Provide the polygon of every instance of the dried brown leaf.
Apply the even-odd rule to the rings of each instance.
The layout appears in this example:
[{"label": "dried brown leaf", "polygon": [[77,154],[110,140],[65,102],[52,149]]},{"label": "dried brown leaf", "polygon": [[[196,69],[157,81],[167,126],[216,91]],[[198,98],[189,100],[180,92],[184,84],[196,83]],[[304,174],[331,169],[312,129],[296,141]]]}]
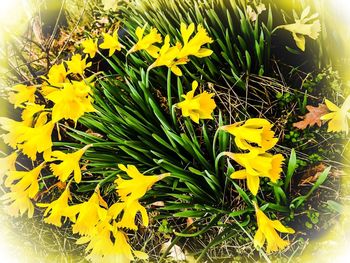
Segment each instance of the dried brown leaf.
[{"label": "dried brown leaf", "polygon": [[313,127],[316,123],[320,128],[322,124],[320,117],[328,113],[328,109],[326,105],[324,104],[319,104],[318,107],[316,107],[309,105],[306,106],[307,110],[309,111],[305,116],[301,117],[304,120],[294,123],[293,122],[293,127],[304,130],[307,126]]}]

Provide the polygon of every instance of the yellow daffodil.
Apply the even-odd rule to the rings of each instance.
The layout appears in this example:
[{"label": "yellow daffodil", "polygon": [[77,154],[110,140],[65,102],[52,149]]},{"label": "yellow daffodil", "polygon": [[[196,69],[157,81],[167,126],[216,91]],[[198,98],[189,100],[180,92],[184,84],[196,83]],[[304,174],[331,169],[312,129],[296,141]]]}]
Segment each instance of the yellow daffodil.
[{"label": "yellow daffodil", "polygon": [[24,191],[11,191],[1,196],[0,198],[3,202],[4,207],[4,211],[8,214],[15,217],[21,216],[26,212],[27,212],[28,218],[32,218],[34,213],[34,206],[29,196],[28,192]]},{"label": "yellow daffodil", "polygon": [[38,178],[41,171],[45,163],[44,162],[40,164],[40,165],[33,169],[29,171],[10,171],[8,176],[5,181],[5,185],[6,187],[10,187],[12,193],[13,192],[26,192],[30,198],[34,198],[39,191],[39,187]]},{"label": "yellow daffodil", "polygon": [[210,43],[214,42],[213,41],[208,35],[207,31],[204,29],[202,25],[198,25],[197,28],[197,33],[190,39],[191,35],[193,34],[195,26],[192,22],[187,28],[186,24],[182,23],[181,24],[180,29],[183,41],[183,46],[180,51],[177,57],[178,59],[185,58],[192,55],[201,58],[209,56],[214,52],[211,50],[206,48],[202,48],[203,45]]},{"label": "yellow daffodil", "polygon": [[130,179],[126,180],[120,177],[118,177],[115,181],[117,192],[120,197],[122,201],[130,201],[137,200],[145,195],[146,192],[158,181],[170,175],[169,173],[162,174],[160,175],[146,176],[140,173],[137,168],[133,165],[129,165],[127,166],[120,164],[118,166],[122,171],[126,172]]},{"label": "yellow daffodil", "polygon": [[63,63],[60,64],[54,65],[50,68],[50,69],[47,75],[47,77],[42,77],[45,81],[42,85],[40,89],[41,89],[41,93],[45,96],[56,90],[61,87],[63,87],[63,83],[69,82],[68,81],[67,77],[68,73]]},{"label": "yellow daffodil", "polygon": [[54,175],[58,177],[60,181],[65,182],[73,172],[74,174],[74,179],[76,183],[80,183],[82,177],[79,162],[82,156],[88,148],[92,146],[93,145],[88,145],[83,148],[75,152],[71,153],[64,153],[60,151],[54,151],[51,153],[52,157],[51,161],[61,161],[61,163],[57,164],[52,163],[51,165],[50,163],[50,168]]},{"label": "yellow daffodil", "polygon": [[145,253],[140,251],[136,251],[132,249],[128,242],[128,239],[126,233],[120,230],[116,229],[117,230],[113,231],[113,235],[115,239],[114,247],[115,251],[115,256],[116,262],[124,263],[128,263],[134,259],[133,255],[138,258],[143,260],[147,260],[149,256]]},{"label": "yellow daffodil", "polygon": [[235,142],[238,147],[243,150],[260,150],[262,153],[274,147],[279,139],[274,138],[274,133],[271,129],[272,125],[268,120],[260,118],[251,118],[244,122],[239,122],[234,124],[221,127],[224,130],[235,136]]},{"label": "yellow daffodil", "polygon": [[336,105],[330,101],[326,99],[325,102],[327,107],[331,112],[321,117],[321,120],[330,120],[328,123],[328,127],[327,131],[330,132],[338,132],[345,131],[347,135],[349,131],[349,127],[348,120],[350,117],[350,112],[349,114],[350,106],[350,94],[346,99],[343,104],[340,108]]},{"label": "yellow daffodil", "polygon": [[77,218],[72,228],[73,233],[78,233],[81,235],[88,235],[93,232],[96,226],[100,220],[102,221],[106,218],[107,214],[107,209],[108,207],[106,202],[102,198],[98,189],[97,188],[88,201],[77,205],[73,205],[71,209],[78,209],[79,213]]},{"label": "yellow daffodil", "polygon": [[57,87],[61,87],[63,83],[67,82],[67,78],[68,73],[63,63],[58,64],[52,65],[48,73],[47,72],[47,77],[43,76],[42,78],[50,85]]},{"label": "yellow daffodil", "polygon": [[292,234],[296,232],[291,228],[283,226],[279,220],[271,220],[260,210],[258,206],[254,203],[256,214],[258,229],[254,237],[254,245],[257,247],[263,247],[266,239],[267,243],[267,250],[266,248],[267,253],[274,252],[279,250],[283,250],[285,247],[289,245],[289,241],[283,239],[277,234],[276,230],[283,233],[288,233]]},{"label": "yellow daffodil", "polygon": [[[108,221],[101,221],[96,227],[96,229],[92,235],[81,237],[77,242],[77,244],[82,244],[89,243],[85,250],[90,254],[86,258],[92,262],[109,262],[128,263],[134,259],[134,254],[137,258],[146,260],[149,257],[144,252],[138,251],[133,250],[129,244],[127,236],[125,233],[114,226],[111,226]],[[111,233],[112,233],[114,242],[111,239]]]},{"label": "yellow daffodil", "polygon": [[52,143],[52,139],[51,137],[54,126],[54,123],[50,121],[44,125],[37,127],[32,128],[30,127],[24,127],[20,128],[23,132],[21,136],[19,136],[18,141],[17,148],[19,149],[30,158],[33,160],[36,160],[36,153],[44,153],[44,159],[51,151]]},{"label": "yellow daffodil", "polygon": [[213,111],[216,107],[216,103],[212,97],[216,94],[212,93],[207,93],[206,91],[195,96],[193,96],[198,86],[198,82],[193,80],[192,85],[192,90],[185,95],[181,95],[184,99],[183,101],[177,104],[177,107],[181,109],[183,117],[190,117],[195,123],[199,123],[199,119],[213,119],[212,115]]},{"label": "yellow daffodil", "polygon": [[17,152],[14,152],[9,155],[5,157],[0,158],[0,168],[1,166],[0,173],[0,185],[1,183],[2,185],[4,176],[8,174],[9,171],[15,171],[16,169],[16,161],[18,156]]},{"label": "yellow daffodil", "polygon": [[39,190],[39,186],[38,179],[39,175],[44,163],[43,163],[30,171],[10,171],[8,176],[5,182],[5,186],[10,188],[10,192],[7,193],[1,197],[5,206],[5,210],[9,215],[18,217],[16,216],[23,215],[27,210],[28,217],[31,218],[34,213],[34,206],[31,200],[36,196]]},{"label": "yellow daffodil", "polygon": [[11,88],[15,92],[10,92],[9,95],[8,100],[12,105],[13,103],[15,108],[19,107],[22,103],[29,102],[34,103],[35,101],[35,97],[36,87],[32,86],[28,86],[20,84],[17,85]]},{"label": "yellow daffodil", "polygon": [[[77,244],[82,244],[89,243],[84,251],[89,254],[86,258],[92,262],[108,262],[109,256],[113,256],[115,252],[114,249],[114,244],[111,239],[111,235],[113,228],[110,224],[108,219],[98,222],[92,231],[87,235],[82,237],[77,240]],[[117,262],[113,260],[109,262]]]},{"label": "yellow daffodil", "polygon": [[123,215],[119,222],[116,223],[116,226],[120,228],[125,228],[133,230],[137,230],[138,228],[135,223],[136,215],[139,211],[141,213],[143,226],[148,226],[149,220],[147,212],[145,208],[136,200],[132,200],[128,202],[121,202],[113,204],[108,211],[113,218],[117,218],[121,213],[123,211]]},{"label": "yellow daffodil", "polygon": [[20,139],[23,135],[25,133],[26,129],[29,126],[24,122],[20,122],[4,117],[0,117],[0,126],[2,130],[7,131],[7,133],[5,133],[1,134],[1,137],[5,143],[12,147],[14,149],[18,148],[17,147],[18,143],[21,143]]},{"label": "yellow daffodil", "polygon": [[179,59],[177,59],[181,49],[181,45],[177,44],[176,46],[170,47],[170,39],[169,35],[167,35],[164,40],[163,46],[162,46],[160,50],[157,58],[154,63],[149,66],[148,70],[149,70],[156,67],[162,66],[166,66],[171,69],[171,70],[174,74],[178,76],[182,76],[182,72],[178,65],[186,64],[189,61],[187,57]]},{"label": "yellow daffodil", "polygon": [[239,164],[245,168],[245,169],[233,172],[230,176],[233,179],[246,179],[248,188],[254,196],[258,192],[260,181],[260,177],[268,177],[272,182],[276,182],[280,177],[282,170],[281,166],[285,158],[280,154],[273,155],[268,153],[260,153],[256,150],[252,150],[251,152],[242,154],[226,152],[225,155],[233,159]]},{"label": "yellow daffodil", "polygon": [[87,57],[87,55],[84,59],[80,54],[76,54],[74,55],[73,55],[70,61],[66,61],[66,63],[68,67],[69,70],[68,73],[78,74],[82,76],[84,75],[84,73],[85,69],[91,66],[93,64],[90,62],[86,63]]},{"label": "yellow daffodil", "polygon": [[42,207],[47,207],[47,208],[44,213],[45,219],[44,217],[44,222],[50,224],[52,224],[56,226],[61,227],[62,223],[62,217],[67,217],[73,222],[75,221],[75,217],[78,212],[79,212],[78,207],[68,206],[68,202],[71,198],[70,192],[68,186],[67,187],[58,199],[48,204],[38,203],[37,206]]},{"label": "yellow daffodil", "polygon": [[138,42],[129,50],[127,54],[141,50],[145,50],[149,55],[157,59],[160,48],[154,45],[156,43],[160,43],[162,42],[162,38],[161,36],[155,28],[151,28],[150,32],[146,35],[144,37],[145,28],[146,30],[146,24],[143,28],[139,27],[137,27],[135,33],[138,40]]},{"label": "yellow daffodil", "polygon": [[52,109],[52,121],[57,122],[62,119],[72,119],[75,123],[83,115],[87,112],[91,112],[95,111],[92,104],[92,99],[89,93],[91,93],[91,88],[83,81],[80,82],[74,81],[71,83],[65,83],[62,89],[52,92],[45,97],[55,103]]},{"label": "yellow daffodil", "polygon": [[294,17],[295,21],[296,22],[292,24],[282,25],[277,27],[276,29],[284,29],[291,32],[296,43],[297,47],[303,51],[305,51],[305,36],[307,36],[315,40],[317,39],[321,30],[321,25],[319,19],[318,19],[311,23],[308,23],[308,22],[317,18],[318,14],[317,13],[307,17],[309,15],[310,11],[310,7],[305,8],[302,13],[300,18],[296,17],[297,16]]},{"label": "yellow daffodil", "polygon": [[[33,103],[28,103],[22,112],[21,117],[24,124],[29,127],[33,126],[42,126],[40,125],[47,122],[47,113],[44,113],[45,107],[45,105],[41,105]],[[35,124],[34,122],[35,118],[37,120]],[[44,114],[39,114],[42,113]]]},{"label": "yellow daffodil", "polygon": [[114,35],[111,35],[107,33],[103,33],[104,40],[102,44],[101,43],[99,47],[102,49],[109,49],[109,56],[112,56],[115,52],[116,50],[119,51],[123,48],[123,45],[119,42],[118,37],[118,30],[117,30],[112,34]]},{"label": "yellow daffodil", "polygon": [[98,46],[97,43],[98,39],[94,40],[90,38],[89,38],[87,39],[86,39],[81,43],[84,49],[83,50],[84,53],[89,54],[90,58],[94,58],[98,50]]}]

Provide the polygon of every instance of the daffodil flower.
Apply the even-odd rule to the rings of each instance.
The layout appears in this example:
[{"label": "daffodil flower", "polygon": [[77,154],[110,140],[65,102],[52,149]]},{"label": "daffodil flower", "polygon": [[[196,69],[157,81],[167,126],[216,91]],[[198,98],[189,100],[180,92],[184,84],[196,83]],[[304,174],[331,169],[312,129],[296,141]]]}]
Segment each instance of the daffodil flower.
[{"label": "daffodil flower", "polygon": [[300,18],[299,18],[293,13],[294,15],[295,23],[291,24],[283,25],[277,27],[276,29],[284,29],[291,32],[296,43],[297,47],[303,51],[305,51],[305,36],[307,36],[315,40],[317,39],[321,30],[321,25],[319,19],[318,19],[311,23],[308,23],[308,22],[317,18],[318,14],[316,13],[308,17],[307,16],[309,15],[310,11],[310,7],[306,7],[303,11]]},{"label": "daffodil flower", "polygon": [[71,209],[78,209],[79,213],[75,222],[72,228],[73,233],[78,233],[81,235],[87,235],[91,234],[95,230],[95,226],[101,221],[105,220],[107,216],[107,210],[108,206],[101,196],[100,192],[97,188],[88,201],[83,203],[71,206],[70,210]]},{"label": "daffodil flower", "polygon": [[9,215],[17,217],[17,216],[22,215],[27,212],[29,218],[33,217],[34,211],[34,206],[31,200],[36,196],[39,191],[39,187],[38,178],[41,171],[45,163],[44,161],[40,165],[29,171],[10,171],[5,181],[5,186],[10,188],[10,192],[6,193],[0,198],[5,206],[5,210]]},{"label": "daffodil flower", "polygon": [[267,247],[266,249],[267,253],[274,252],[279,250],[283,250],[285,247],[289,245],[289,241],[283,239],[277,234],[276,230],[283,233],[288,233],[292,234],[296,232],[292,228],[286,227],[278,220],[270,220],[259,208],[256,203],[254,203],[256,214],[258,229],[254,237],[254,245],[261,248],[267,240]]},{"label": "daffodil flower", "polygon": [[13,103],[15,108],[19,107],[22,103],[29,102],[34,103],[35,101],[35,97],[36,87],[32,86],[28,86],[20,84],[16,85],[17,86],[12,87],[13,92],[10,92],[9,95],[8,100],[12,105]]},{"label": "daffodil flower", "polygon": [[274,138],[274,133],[271,129],[272,125],[268,120],[260,118],[251,118],[244,122],[240,122],[230,125],[222,126],[221,129],[228,132],[236,137],[234,139],[237,146],[238,147],[243,150],[259,150],[260,152],[264,152],[274,147],[279,139]]},{"label": "daffodil flower", "polygon": [[57,164],[52,163],[51,165],[50,163],[50,168],[52,171],[54,175],[58,177],[60,181],[65,182],[73,172],[74,174],[74,179],[76,183],[80,183],[82,177],[79,162],[81,158],[88,148],[92,146],[91,144],[90,144],[75,152],[71,153],[64,153],[60,151],[54,151],[50,154],[53,158],[49,161],[61,161],[61,163]]},{"label": "daffodil flower", "polygon": [[27,213],[28,218],[32,218],[34,213],[34,206],[30,197],[29,196],[28,192],[24,191],[11,191],[7,193],[6,193],[0,197],[0,200],[4,202],[2,202],[4,206],[4,211],[11,216],[17,217],[22,216],[26,211]]},{"label": "daffodil flower", "polygon": [[253,150],[248,153],[241,153],[243,154],[226,152],[225,155],[236,161],[240,165],[244,167],[245,169],[233,172],[230,176],[233,179],[246,179],[248,188],[254,196],[258,192],[260,181],[260,177],[267,177],[273,182],[277,182],[283,169],[281,167],[284,160],[284,157],[280,154],[273,155],[268,153],[260,153],[256,150]]},{"label": "daffodil flower", "polygon": [[124,179],[119,176],[115,181],[117,192],[123,202],[137,200],[145,195],[146,192],[158,181],[170,175],[169,173],[162,174],[160,175],[146,176],[140,173],[137,168],[133,165],[127,165],[127,166],[120,164],[118,166],[122,171],[126,172],[130,179],[128,180]]},{"label": "daffodil flower", "polygon": [[47,207],[44,213],[45,219],[44,217],[44,222],[50,224],[52,224],[56,226],[61,227],[62,223],[62,217],[68,217],[73,223],[75,220],[75,216],[79,211],[77,206],[74,210],[72,207],[68,205],[68,201],[72,198],[71,197],[69,189],[69,184],[64,191],[58,199],[48,204],[40,203],[37,204],[38,207]]},{"label": "daffodil flower", "polygon": [[167,35],[164,40],[163,46],[161,48],[159,52],[158,56],[154,62],[149,66],[148,70],[149,70],[156,67],[162,66],[166,66],[171,69],[171,70],[174,74],[178,76],[182,76],[182,72],[178,65],[186,64],[189,60],[187,58],[177,59],[179,53],[182,46],[178,45],[170,47],[170,39],[169,35]]},{"label": "daffodil flower", "polygon": [[84,49],[83,48],[83,52],[86,54],[89,54],[90,58],[94,58],[98,50],[98,46],[97,43],[98,39],[94,40],[90,38],[86,39],[81,43],[81,44]]},{"label": "daffodil flower", "polygon": [[142,225],[146,227],[148,226],[149,222],[149,220],[147,212],[145,208],[140,204],[138,200],[135,200],[131,199],[131,201],[123,202],[119,202],[112,205],[109,210],[110,216],[111,214],[113,218],[117,218],[123,211],[123,215],[120,220],[120,221],[116,223],[116,226],[120,228],[125,228],[133,230],[137,230],[138,228],[136,224],[135,225],[136,214],[140,212],[140,213],[142,217]]},{"label": "daffodil flower", "polygon": [[[89,243],[86,248],[86,252],[90,254],[86,257],[93,262],[115,262],[128,263],[133,260],[134,260],[134,256],[140,259],[147,260],[148,258],[147,254],[143,252],[134,250],[132,248],[128,242],[128,239],[126,233],[116,227],[111,225],[107,220],[99,222],[95,228],[94,233],[90,235],[81,237],[77,242],[77,244],[82,244]],[[113,242],[111,239],[111,235],[113,235]]]},{"label": "daffodil flower", "polygon": [[154,45],[156,43],[160,43],[162,42],[162,38],[161,36],[155,28],[151,28],[150,32],[146,35],[144,37],[145,28],[146,30],[146,24],[143,28],[139,27],[137,27],[135,33],[138,40],[136,44],[129,50],[127,54],[141,50],[145,50],[148,54],[154,58],[157,58],[160,48]]},{"label": "daffodil flower", "polygon": [[1,166],[0,173],[0,185],[1,183],[2,185],[4,176],[8,174],[9,171],[15,171],[16,169],[16,161],[18,156],[18,152],[14,152],[9,155],[5,157],[0,158],[0,168]]},{"label": "daffodil flower", "polygon": [[36,126],[40,126],[40,123],[46,123],[47,121],[47,117],[46,119],[47,113],[48,112],[44,112],[45,110],[45,105],[41,105],[33,103],[27,103],[21,114],[21,117],[23,122],[26,126],[31,127],[34,123],[35,117],[34,119],[35,115],[37,120],[36,122]]},{"label": "daffodil flower", "polygon": [[68,67],[69,70],[68,73],[78,74],[82,76],[84,75],[84,73],[85,69],[91,66],[93,64],[90,62],[86,63],[87,57],[86,55],[84,59],[80,54],[76,54],[74,55],[73,55],[70,61],[66,61],[66,63]]},{"label": "daffodil flower", "polygon": [[177,57],[178,59],[185,58],[192,55],[201,58],[209,56],[214,52],[211,50],[206,48],[202,48],[203,45],[210,43],[214,42],[213,41],[208,35],[207,31],[203,28],[203,26],[199,24],[197,27],[197,33],[190,39],[193,33],[195,28],[194,23],[191,23],[187,28],[186,24],[182,23],[181,22],[180,29],[183,41],[183,46],[180,51]]},{"label": "daffodil flower", "polygon": [[44,160],[50,154],[52,145],[52,139],[51,137],[54,126],[54,123],[51,121],[41,126],[37,126],[32,128],[30,127],[19,127],[17,132],[22,133],[17,140],[17,148],[19,149],[30,158],[35,161],[38,153],[44,153]]},{"label": "daffodil flower", "polygon": [[330,132],[340,132],[344,131],[347,135],[349,131],[349,127],[348,120],[350,117],[350,112],[349,114],[350,106],[350,96],[348,96],[341,107],[340,108],[336,105],[330,101],[326,99],[325,101],[327,108],[332,112],[325,115],[321,116],[321,120],[329,120],[328,124],[328,128],[327,131]]},{"label": "daffodil flower", "polygon": [[192,90],[185,95],[181,95],[184,99],[183,101],[177,104],[177,107],[181,109],[183,117],[190,117],[195,123],[199,123],[199,119],[213,119],[212,114],[216,106],[216,102],[211,98],[216,94],[212,93],[207,93],[206,91],[194,96],[194,94],[198,86],[198,82],[193,80],[192,85]]},{"label": "daffodil flower", "polygon": [[109,56],[112,56],[115,52],[116,50],[119,51],[123,48],[123,45],[119,42],[118,37],[118,30],[117,30],[111,35],[107,33],[103,33],[104,40],[103,42],[99,47],[103,49],[109,49]]},{"label": "daffodil flower", "polygon": [[55,103],[52,109],[52,121],[57,122],[62,119],[72,119],[75,123],[83,115],[87,112],[91,112],[95,111],[95,110],[92,104],[92,99],[90,95],[91,89],[84,81],[72,81],[72,83],[64,83],[63,89],[57,89],[56,91],[52,92],[45,97]]}]

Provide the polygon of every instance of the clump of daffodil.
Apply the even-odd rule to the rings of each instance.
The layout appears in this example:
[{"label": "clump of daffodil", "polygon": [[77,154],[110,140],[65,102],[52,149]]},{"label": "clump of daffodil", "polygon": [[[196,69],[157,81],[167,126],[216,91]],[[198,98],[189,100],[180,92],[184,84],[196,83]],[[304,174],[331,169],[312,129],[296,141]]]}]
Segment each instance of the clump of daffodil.
[{"label": "clump of daffodil", "polygon": [[148,34],[144,36],[145,28],[146,30],[146,24],[143,28],[139,27],[137,27],[135,33],[138,40],[136,44],[129,50],[127,54],[141,50],[145,50],[149,55],[155,58],[157,58],[160,48],[154,45],[156,43],[160,43],[162,42],[162,38],[161,36],[155,28],[151,28],[149,33]]},{"label": "clump of daffodil", "polygon": [[137,168],[133,165],[127,165],[119,164],[118,166],[122,171],[126,172],[130,179],[124,179],[119,176],[115,181],[117,192],[123,202],[137,200],[145,195],[146,192],[158,181],[170,175],[169,173],[162,174],[160,175],[146,176],[140,173]]},{"label": "clump of daffodil", "polygon": [[199,119],[213,119],[212,113],[216,107],[216,103],[212,97],[216,94],[212,93],[209,93],[205,91],[195,96],[193,96],[198,86],[198,82],[193,80],[192,85],[192,90],[185,95],[181,96],[185,99],[176,105],[181,109],[183,117],[190,117],[195,123],[199,123]]},{"label": "clump of daffodil", "polygon": [[90,58],[94,58],[98,50],[98,44],[97,46],[98,39],[92,40],[94,39],[88,38],[81,43],[81,44],[84,49],[83,48],[83,52],[86,54],[89,54]]},{"label": "clump of daffodil", "polygon": [[77,54],[73,55],[70,61],[66,61],[67,67],[68,65],[68,73],[79,74],[77,75],[83,76],[84,74],[85,69],[91,66],[93,64],[90,62],[86,63],[87,57],[86,55],[84,59],[80,54]]},{"label": "clump of daffodil", "polygon": [[5,181],[5,186],[10,188],[10,192],[4,194],[1,198],[5,206],[5,211],[12,216],[16,216],[23,215],[26,211],[30,219],[33,216],[34,212],[34,206],[31,200],[36,196],[39,191],[39,187],[38,178],[43,167],[45,163],[43,161],[40,165],[29,171],[10,171]]},{"label": "clump of daffodil", "polygon": [[73,222],[75,222],[75,217],[78,212],[79,212],[78,207],[70,206],[69,207],[68,202],[71,198],[70,192],[69,189],[69,183],[68,185],[61,195],[58,199],[48,204],[40,203],[37,204],[38,207],[47,207],[44,213],[45,219],[44,217],[44,222],[50,224],[52,224],[56,226],[61,227],[62,223],[62,217],[64,217],[68,218]]},{"label": "clump of daffodil", "polygon": [[117,30],[111,35],[107,33],[103,33],[103,37],[104,37],[103,43],[98,46],[102,49],[109,49],[109,56],[112,56],[115,52],[116,50],[119,51],[123,48],[123,45],[119,42],[118,37],[118,30]]},{"label": "clump of daffodil", "polygon": [[233,179],[247,179],[247,186],[253,195],[256,195],[258,191],[260,182],[260,177],[268,177],[272,182],[276,183],[279,178],[282,171],[282,164],[285,158],[280,154],[273,155],[268,153],[261,153],[257,150],[252,150],[248,153],[234,153],[226,152],[225,155],[231,158],[236,161],[239,165],[243,166],[245,169],[233,172],[230,176]]},{"label": "clump of daffodil", "polygon": [[[321,26],[320,21],[319,19],[315,20],[314,19],[318,18],[318,14],[316,13],[312,15],[308,16],[310,12],[310,7],[306,7],[303,11],[299,19],[294,12],[293,12],[295,23],[284,25],[279,26],[275,29],[284,29],[291,32],[296,43],[297,47],[303,51],[305,51],[305,36],[307,36],[315,40],[317,39],[321,30]],[[314,20],[313,23],[307,23],[311,21],[311,20]]]},{"label": "clump of daffodil", "polygon": [[327,121],[329,120],[328,124],[328,128],[327,131],[330,132],[340,132],[344,131],[347,135],[349,131],[349,127],[348,120],[350,117],[350,94],[346,99],[343,104],[340,108],[336,105],[327,99],[326,98],[325,103],[327,107],[331,112],[322,116],[321,115],[321,120],[325,120]]},{"label": "clump of daffodil", "polygon": [[28,86],[20,84],[13,86],[12,89],[14,91],[9,93],[8,101],[12,104],[14,104],[15,109],[16,108],[20,106],[22,104],[26,102],[29,102],[34,103],[35,101],[35,94],[36,90],[37,90],[35,86]]},{"label": "clump of daffodil", "polygon": [[73,81],[68,83],[64,83],[63,88],[52,92],[46,96],[47,99],[53,101],[54,105],[52,109],[52,121],[57,122],[62,119],[72,119],[75,123],[83,115],[87,112],[91,112],[95,111],[95,110],[92,104],[93,101],[90,95],[91,89],[89,85],[83,81]]},{"label": "clump of daffodil", "polygon": [[50,168],[54,175],[58,177],[60,181],[65,182],[73,172],[74,176],[74,179],[76,183],[80,183],[82,177],[79,162],[81,158],[87,149],[93,145],[90,144],[75,152],[71,153],[66,153],[59,151],[53,151],[51,154],[52,158],[51,161],[60,161],[59,165],[54,163],[50,164]]},{"label": "clump of daffodil", "polygon": [[262,248],[266,240],[267,244],[267,248],[266,249],[267,253],[274,252],[279,250],[283,250],[285,247],[289,245],[289,241],[283,239],[277,234],[276,230],[283,233],[287,233],[292,234],[296,232],[292,228],[286,227],[278,220],[271,220],[261,211],[256,203],[254,203],[258,227],[258,229],[254,237],[254,246]]},{"label": "clump of daffodil", "polygon": [[251,118],[244,122],[240,122],[230,125],[222,126],[221,129],[228,132],[234,136],[235,143],[240,149],[245,150],[250,150],[257,149],[263,152],[267,151],[275,146],[278,140],[277,138],[274,138],[274,133],[271,129],[273,125],[269,121],[265,119],[259,118]]}]

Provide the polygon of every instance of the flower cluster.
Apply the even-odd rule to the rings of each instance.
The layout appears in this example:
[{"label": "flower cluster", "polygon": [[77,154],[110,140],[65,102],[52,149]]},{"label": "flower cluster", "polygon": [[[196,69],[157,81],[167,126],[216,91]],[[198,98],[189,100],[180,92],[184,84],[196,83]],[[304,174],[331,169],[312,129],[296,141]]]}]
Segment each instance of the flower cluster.
[{"label": "flower cluster", "polygon": [[[221,129],[233,135],[236,146],[242,150],[247,150],[247,153],[238,153],[224,152],[225,155],[234,160],[245,169],[233,172],[230,176],[233,179],[246,179],[248,188],[254,196],[258,193],[260,181],[260,177],[267,177],[275,184],[280,178],[284,157],[280,154],[273,155],[266,152],[274,147],[279,139],[274,137],[275,133],[271,130],[272,125],[268,120],[260,118],[253,118],[246,121],[221,127]],[[254,203],[256,213],[258,228],[254,238],[254,245],[261,248],[267,239],[267,253],[283,249],[290,243],[280,238],[276,231],[277,230],[284,233],[294,233],[293,229],[284,227],[280,221],[276,220],[272,221],[261,211],[256,203]]]},{"label": "flower cluster", "polygon": [[141,259],[146,259],[149,257],[143,252],[133,250],[129,244],[127,236],[123,229],[137,230],[136,219],[137,214],[141,213],[143,226],[148,226],[148,215],[146,209],[140,204],[139,199],[143,197],[148,190],[157,182],[170,174],[166,174],[147,176],[141,174],[135,166],[131,165],[125,166],[120,164],[119,167],[122,171],[125,171],[130,179],[124,179],[119,175],[115,182],[116,192],[120,198],[120,202],[115,203],[109,207],[105,200],[101,197],[99,187],[97,187],[91,197],[86,202],[79,204],[71,205],[67,204],[70,199],[69,184],[59,198],[49,204],[37,204],[41,207],[47,207],[44,214],[46,222],[60,227],[62,223],[62,218],[69,218],[73,224],[72,228],[72,232],[82,236],[76,243],[80,244],[88,243],[86,250],[90,254],[86,257],[94,262],[111,262],[112,258],[114,262],[129,262],[134,259],[134,256]]},{"label": "flower cluster", "polygon": [[233,172],[230,176],[233,179],[246,179],[248,188],[254,196],[258,192],[260,181],[260,177],[268,177],[273,182],[277,182],[282,171],[281,165],[285,158],[280,154],[273,155],[266,152],[275,146],[278,140],[277,138],[274,138],[274,133],[271,129],[273,125],[265,119],[257,118],[253,118],[243,122],[241,122],[221,127],[221,129],[235,136],[234,140],[238,148],[242,150],[247,150],[250,152],[244,153],[236,153],[226,152],[225,155],[236,161],[240,165],[245,168],[241,170]]},{"label": "flower cluster", "polygon": [[[52,66],[46,75],[42,77],[43,84],[28,86],[20,84],[13,87],[7,99],[17,108],[22,108],[21,120],[17,121],[9,118],[0,117],[0,127],[5,133],[1,135],[4,142],[14,149],[13,153],[6,157],[0,159],[4,167],[0,175],[1,182],[5,179],[5,185],[10,191],[1,197],[9,213],[14,216],[22,215],[27,212],[29,218],[34,214],[34,201],[40,190],[39,181],[44,179],[40,172],[46,167],[50,169],[61,185],[66,186],[59,198],[49,203],[38,203],[37,206],[46,208],[44,215],[44,222],[60,227],[67,218],[72,222],[72,231],[82,236],[77,243],[89,243],[86,249],[91,260],[109,262],[113,259],[119,262],[128,262],[136,257],[143,259],[148,258],[145,253],[133,250],[128,243],[126,234],[123,230],[137,230],[136,217],[139,212],[142,217],[142,225],[147,226],[149,221],[146,209],[140,204],[140,200],[155,183],[170,174],[164,174],[157,176],[143,176],[134,165],[119,165],[120,170],[126,172],[128,179],[120,175],[115,182],[120,201],[109,207],[102,197],[98,186],[87,202],[73,205],[70,189],[72,182],[79,184],[82,180],[80,161],[85,152],[94,145],[88,145],[72,152],[52,151],[52,135],[56,126],[59,139],[60,138],[59,121],[70,120],[76,124],[85,113],[94,112],[92,95],[94,75],[85,78],[85,71],[93,64],[86,60],[94,58],[101,48],[108,50],[110,56],[125,48],[118,40],[118,29],[111,34],[103,32],[103,41],[98,47],[98,39],[87,38],[82,43],[82,52],[88,55],[75,54],[68,60]],[[196,34],[192,36],[195,29],[194,23],[188,26],[181,24],[182,43],[178,42],[175,46],[170,46],[170,35],[166,36],[163,44],[159,46],[163,40],[156,28],[151,28],[149,33],[145,34],[146,26],[137,28],[135,34],[138,40],[126,55],[143,50],[156,60],[148,69],[160,66],[167,66],[177,75],[183,75],[178,65],[187,64],[190,56],[203,57],[209,56],[213,51],[201,46],[213,42],[203,27],[198,25]],[[211,119],[212,112],[216,106],[211,94],[206,92],[193,96],[198,83],[194,82],[192,91],[182,97],[186,99],[178,104],[185,117],[190,116],[196,123],[200,119]],[[39,165],[28,171],[16,171],[16,159],[21,154],[27,155],[32,161],[42,160]]]},{"label": "flower cluster", "polygon": [[[92,63],[86,63],[86,59],[77,53],[69,60],[53,66],[49,71],[46,77],[43,77],[43,84],[37,86],[15,85],[9,95],[8,100],[17,108],[22,108],[21,120],[19,121],[4,117],[0,117],[0,127],[5,133],[1,135],[4,142],[14,149],[13,153],[2,159],[6,168],[1,177],[6,177],[5,185],[10,191],[2,197],[12,215],[23,215],[27,210],[29,218],[33,216],[34,209],[32,201],[39,192],[39,178],[41,170],[49,163],[54,175],[58,177],[60,181],[65,182],[74,171],[75,181],[79,182],[81,178],[79,164],[80,158],[89,146],[70,154],[57,151],[52,152],[52,135],[55,125],[62,120],[71,120],[75,122],[85,113],[95,111],[92,105],[91,78],[85,78],[84,72]],[[39,159],[44,160],[41,164],[29,171],[16,171],[15,163],[19,154],[27,155],[33,162]]]}]

